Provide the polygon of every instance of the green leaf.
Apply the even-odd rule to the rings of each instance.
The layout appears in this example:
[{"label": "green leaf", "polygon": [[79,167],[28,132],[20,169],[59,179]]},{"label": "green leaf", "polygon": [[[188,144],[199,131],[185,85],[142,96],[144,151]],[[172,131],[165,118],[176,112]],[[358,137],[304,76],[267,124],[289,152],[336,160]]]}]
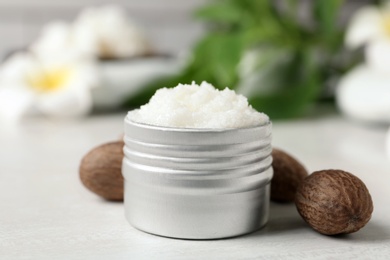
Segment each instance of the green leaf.
[{"label": "green leaf", "polygon": [[232,88],[236,84],[237,78],[237,66],[241,58],[243,50],[242,36],[233,33],[227,34],[216,33],[208,36],[201,40],[194,49],[193,60],[188,66],[183,74],[188,80],[203,81],[207,81],[213,84],[218,88],[223,88],[227,86]]},{"label": "green leaf", "polygon": [[339,10],[344,1],[342,0],[315,0],[313,5],[315,18],[318,23],[318,31],[324,34],[328,37],[331,37],[332,34],[339,30],[338,26],[337,26]]},{"label": "green leaf", "polygon": [[235,8],[234,6],[230,5],[225,1],[225,2],[219,1],[221,2],[214,3],[199,9],[195,12],[195,16],[206,21],[219,22],[231,23],[235,23],[239,22],[242,16],[242,14],[239,9]]},{"label": "green leaf", "polygon": [[281,63],[271,71],[268,76],[271,80],[262,79],[262,82],[258,82],[259,86],[267,82],[275,85],[272,86],[273,91],[266,93],[258,91],[249,97],[249,101],[255,109],[267,113],[271,119],[286,118],[294,117],[302,115],[307,109],[318,97],[321,86],[319,79],[318,62],[310,49],[296,52],[291,59],[288,59]]}]

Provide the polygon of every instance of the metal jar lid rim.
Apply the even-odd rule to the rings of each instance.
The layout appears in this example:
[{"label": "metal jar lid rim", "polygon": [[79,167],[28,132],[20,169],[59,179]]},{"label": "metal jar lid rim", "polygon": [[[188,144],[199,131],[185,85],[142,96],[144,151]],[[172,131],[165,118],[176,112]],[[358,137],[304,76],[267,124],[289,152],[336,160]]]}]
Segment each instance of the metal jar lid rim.
[{"label": "metal jar lid rim", "polygon": [[236,128],[197,128],[181,127],[177,127],[161,126],[137,122],[126,116],[125,118],[125,122],[140,127],[147,129],[178,132],[208,132],[212,133],[217,132],[225,132],[241,130],[252,129],[263,127],[265,127],[271,124],[271,121],[267,121],[265,124],[261,124],[252,126]]},{"label": "metal jar lid rim", "polygon": [[237,144],[251,142],[254,140],[258,140],[268,138],[271,134],[272,123],[269,121],[265,124],[251,127],[239,128],[214,129],[192,128],[182,128],[158,126],[135,122],[128,117],[125,117],[125,135],[132,139],[153,144],[186,145],[208,145]]}]

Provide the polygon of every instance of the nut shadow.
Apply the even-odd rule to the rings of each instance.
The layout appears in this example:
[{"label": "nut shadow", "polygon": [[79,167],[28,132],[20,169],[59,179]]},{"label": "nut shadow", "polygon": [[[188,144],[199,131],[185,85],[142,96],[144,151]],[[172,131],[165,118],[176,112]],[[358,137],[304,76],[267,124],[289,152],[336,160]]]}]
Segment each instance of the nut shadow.
[{"label": "nut shadow", "polygon": [[343,240],[352,242],[357,243],[378,242],[389,241],[390,239],[390,232],[383,226],[371,220],[367,225],[360,230],[354,233],[348,234],[344,234],[333,236],[329,236],[328,235],[329,239],[339,240]]},{"label": "nut shadow", "polygon": [[390,232],[386,226],[372,220],[364,227],[360,230],[351,234],[344,234],[332,236],[322,235],[311,228],[301,217],[297,211],[294,203],[290,204],[283,204],[271,202],[270,207],[269,220],[267,225],[263,229],[247,235],[244,237],[254,237],[268,235],[277,235],[285,233],[298,232],[305,231],[314,233],[327,239],[336,240],[341,240],[346,242],[361,243],[390,241]]}]

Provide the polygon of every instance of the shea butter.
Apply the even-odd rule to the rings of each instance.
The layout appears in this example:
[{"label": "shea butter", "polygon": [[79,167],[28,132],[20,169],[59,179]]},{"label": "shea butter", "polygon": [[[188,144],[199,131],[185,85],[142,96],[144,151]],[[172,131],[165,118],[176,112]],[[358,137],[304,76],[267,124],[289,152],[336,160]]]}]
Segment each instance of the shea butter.
[{"label": "shea butter", "polygon": [[266,124],[269,120],[268,116],[263,113],[258,112],[249,105],[246,97],[235,93],[235,91],[229,89],[219,90],[207,82],[202,82],[199,86],[193,82],[192,84],[180,84],[173,88],[162,88],[157,91],[147,104],[143,105],[139,109],[129,112],[128,117],[134,122],[152,125],[169,127],[188,128],[222,129],[231,128],[241,128],[257,126]]}]

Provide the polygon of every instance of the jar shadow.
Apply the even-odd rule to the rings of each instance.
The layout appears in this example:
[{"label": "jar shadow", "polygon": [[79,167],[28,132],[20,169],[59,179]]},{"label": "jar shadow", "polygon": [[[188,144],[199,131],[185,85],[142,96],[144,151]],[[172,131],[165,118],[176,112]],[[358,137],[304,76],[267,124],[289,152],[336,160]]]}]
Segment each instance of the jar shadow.
[{"label": "jar shadow", "polygon": [[269,235],[287,233],[298,230],[303,229],[308,229],[308,226],[300,216],[296,209],[296,208],[294,203],[285,204],[287,203],[275,203],[271,202],[270,205],[269,221],[265,227],[258,231],[246,236],[262,236],[266,234]]}]

